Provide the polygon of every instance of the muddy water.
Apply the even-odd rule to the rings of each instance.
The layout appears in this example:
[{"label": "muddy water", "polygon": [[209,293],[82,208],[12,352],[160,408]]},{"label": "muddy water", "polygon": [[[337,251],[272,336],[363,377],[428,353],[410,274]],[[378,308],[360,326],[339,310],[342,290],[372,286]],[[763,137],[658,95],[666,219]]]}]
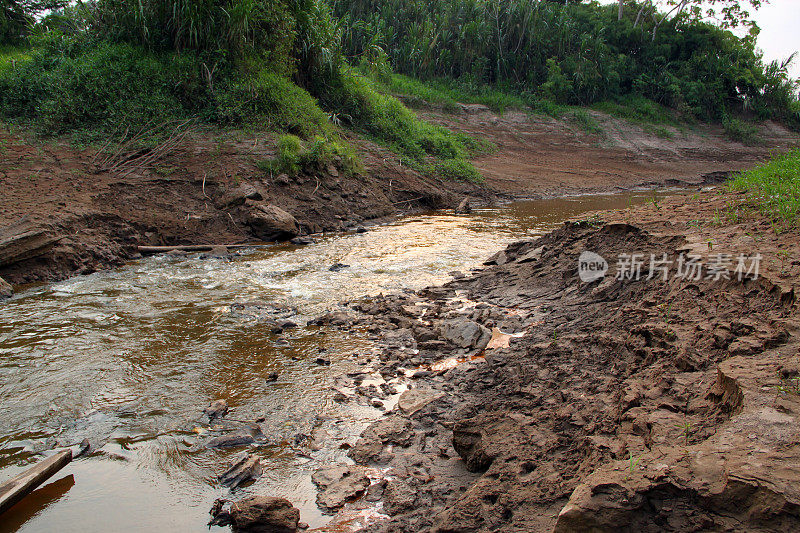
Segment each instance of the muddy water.
[{"label": "muddy water", "polygon": [[[301,509],[301,520],[325,531],[328,518],[318,512],[309,474],[321,465],[345,460],[345,449],[368,423],[381,415],[378,410],[351,402],[342,405],[331,401],[335,376],[360,369],[373,350],[365,334],[303,326],[307,320],[343,302],[368,295],[446,282],[454,271],[467,272],[509,242],[545,232],[565,219],[587,211],[625,207],[652,199],[651,193],[515,203],[505,208],[480,210],[466,217],[437,214],[411,217],[358,234],[332,236],[303,248],[284,245],[247,251],[230,259],[203,259],[197,256],[144,258],[121,269],[27,290],[0,306],[0,482],[14,475],[53,450],[89,439],[93,452],[71,464],[48,484],[0,518],[0,531],[205,531],[208,510],[215,498],[231,496],[215,479],[236,452],[213,450],[203,444],[212,437],[257,419],[267,439],[250,450],[261,457],[265,473],[258,482],[234,494],[258,493],[285,496]],[[237,302],[295,307],[292,319],[302,326],[277,336],[258,309],[230,307]],[[231,407],[226,428],[210,424],[201,414],[204,407],[217,398],[227,399]],[[350,265],[337,273],[327,270],[334,262]],[[308,447],[306,436],[316,437],[322,448]],[[319,356],[331,361],[330,366],[315,363]],[[277,382],[267,378],[277,372]]]}]

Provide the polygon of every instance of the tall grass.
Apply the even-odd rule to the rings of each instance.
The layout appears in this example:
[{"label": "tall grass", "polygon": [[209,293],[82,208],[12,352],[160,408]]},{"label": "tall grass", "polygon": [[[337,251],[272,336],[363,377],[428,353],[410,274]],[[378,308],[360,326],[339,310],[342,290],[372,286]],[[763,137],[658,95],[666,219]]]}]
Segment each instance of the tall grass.
[{"label": "tall grass", "polygon": [[800,215],[800,149],[796,149],[785,154],[776,156],[768,162],[753,169],[739,174],[728,185],[734,190],[747,192],[749,197],[757,206],[763,214],[787,228],[795,225]]}]

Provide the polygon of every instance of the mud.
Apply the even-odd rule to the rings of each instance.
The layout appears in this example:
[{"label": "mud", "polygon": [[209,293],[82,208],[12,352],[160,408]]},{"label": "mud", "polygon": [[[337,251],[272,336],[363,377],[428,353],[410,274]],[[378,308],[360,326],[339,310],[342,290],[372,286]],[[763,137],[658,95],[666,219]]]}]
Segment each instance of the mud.
[{"label": "mud", "polygon": [[[737,220],[719,220],[719,210],[742,202],[740,197],[712,192],[656,202],[644,207],[584,217],[536,240],[514,243],[487,262],[485,268],[440,287],[359,302],[353,311],[371,316],[371,331],[384,340],[381,374],[409,376],[411,390],[401,395],[398,407],[367,429],[349,454],[359,464],[384,468],[387,479],[382,505],[390,517],[364,531],[470,531],[786,531],[800,528],[800,424],[799,359],[795,294],[800,272],[799,251],[797,229],[778,234],[754,214]],[[700,253],[706,266],[716,253],[763,255],[759,276],[706,279],[707,268],[700,279],[650,277],[649,261],[642,267],[640,279],[615,280],[613,260],[607,278],[587,283],[578,280],[578,257],[586,249],[615,260],[619,254],[637,252],[676,260],[681,253]],[[491,342],[455,345],[446,334],[451,323],[473,323],[493,332]]]},{"label": "mud", "polygon": [[[770,152],[798,142],[794,136],[774,124],[763,125],[764,146],[748,147],[726,141],[719,130],[701,126],[689,133],[676,131],[673,138],[665,141],[646,128],[598,114],[606,133],[601,136],[586,134],[564,122],[512,112],[499,116],[482,109],[451,115],[428,109],[419,112],[427,119],[490,141],[498,148],[475,162],[488,179],[483,186],[439,180],[415,173],[395,154],[353,134],[349,140],[355,145],[365,165],[364,175],[346,176],[336,165],[292,178],[263,172],[256,164],[275,156],[275,135],[205,129],[190,133],[181,145],[151,167],[123,174],[98,170],[98,150],[73,146],[64,141],[41,142],[29,139],[19,130],[0,132],[0,275],[12,284],[51,281],[118,265],[137,256],[137,246],[196,244],[235,244],[358,228],[366,222],[378,222],[413,211],[435,208],[455,208],[468,196],[474,206],[516,198],[535,198],[656,186],[695,184],[719,180],[725,173],[749,166]],[[280,214],[280,227],[276,227],[276,208]]]}]

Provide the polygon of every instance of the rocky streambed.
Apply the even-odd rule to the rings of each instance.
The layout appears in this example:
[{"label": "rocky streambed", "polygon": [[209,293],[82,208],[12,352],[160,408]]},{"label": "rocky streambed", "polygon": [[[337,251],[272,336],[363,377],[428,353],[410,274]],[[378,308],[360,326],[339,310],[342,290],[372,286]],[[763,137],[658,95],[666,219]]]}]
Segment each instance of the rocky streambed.
[{"label": "rocky streambed", "polygon": [[[798,251],[796,234],[773,235],[767,221],[755,219],[734,224],[696,224],[729,203],[717,194],[666,201],[667,209],[659,205],[569,223],[541,238],[516,242],[491,258],[480,272],[437,288],[371,299],[352,306],[358,322],[365,320],[382,340],[380,374],[405,376],[411,389],[401,394],[397,407],[367,428],[348,455],[359,465],[383,472],[378,488],[370,484],[370,495],[380,491],[385,518],[363,531],[403,532],[408,531],[791,531],[800,527],[800,387],[795,291],[800,263],[778,263],[782,250]],[[608,259],[635,252],[675,261],[690,254],[709,262],[717,254],[761,254],[764,262],[758,276],[717,276],[712,267],[688,278],[665,277],[645,263],[639,277],[617,279],[615,275],[584,283],[578,276],[578,257],[588,249]]]}]

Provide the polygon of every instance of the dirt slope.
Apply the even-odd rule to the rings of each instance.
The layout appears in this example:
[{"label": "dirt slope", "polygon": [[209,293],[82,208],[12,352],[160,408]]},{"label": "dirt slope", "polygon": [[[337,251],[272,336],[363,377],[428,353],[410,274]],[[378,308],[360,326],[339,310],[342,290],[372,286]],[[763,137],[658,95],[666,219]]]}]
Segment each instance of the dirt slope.
[{"label": "dirt slope", "polygon": [[[737,199],[708,192],[698,200],[687,197],[628,211],[568,224],[540,239],[512,244],[471,277],[419,293],[392,296],[358,305],[390,339],[411,336],[419,354],[386,344],[381,372],[385,375],[455,356],[468,361],[448,370],[418,372],[413,382],[416,410],[396,409],[366,432],[350,454],[357,462],[388,468],[384,504],[392,518],[369,531],[473,532],[478,531],[788,531],[800,528],[800,344],[795,296],[800,276],[798,257],[800,246],[797,229],[777,236],[768,223],[754,219],[732,223],[714,223],[717,210]],[[763,254],[759,278],[706,279],[707,268],[699,279],[649,277],[649,261],[643,266],[641,279],[616,280],[614,257],[635,252],[676,260],[681,253],[700,253],[706,266],[716,254]],[[587,249],[610,259],[610,276],[587,284],[578,280],[578,256]],[[458,345],[453,324],[465,332],[471,322],[496,333],[480,358],[485,341]]]},{"label": "dirt slope", "polygon": [[[0,131],[0,276],[15,284],[54,280],[115,265],[136,256],[136,245],[229,244],[352,228],[368,220],[381,220],[413,210],[456,206],[465,195],[482,204],[501,199],[610,191],[622,188],[715,181],[723,175],[716,172],[741,169],[766,156],[767,148],[782,149],[797,139],[776,125],[765,125],[763,134],[769,145],[749,147],[724,141],[720,132],[709,127],[665,141],[635,125],[600,115],[606,132],[603,136],[585,134],[566,123],[508,111],[502,118],[478,106],[465,106],[463,112],[452,116],[432,111],[420,112],[425,118],[491,141],[498,149],[475,162],[488,178],[484,186],[436,180],[414,172],[393,153],[352,134],[351,138],[365,163],[365,175],[346,177],[335,166],[292,178],[271,175],[259,169],[256,164],[274,156],[274,135],[208,129],[191,133],[179,147],[149,169],[123,174],[99,169],[97,151],[72,147],[63,141],[42,143],[26,139],[21,132]],[[284,225],[267,232],[264,226]],[[273,207],[281,209],[276,222]]]}]

